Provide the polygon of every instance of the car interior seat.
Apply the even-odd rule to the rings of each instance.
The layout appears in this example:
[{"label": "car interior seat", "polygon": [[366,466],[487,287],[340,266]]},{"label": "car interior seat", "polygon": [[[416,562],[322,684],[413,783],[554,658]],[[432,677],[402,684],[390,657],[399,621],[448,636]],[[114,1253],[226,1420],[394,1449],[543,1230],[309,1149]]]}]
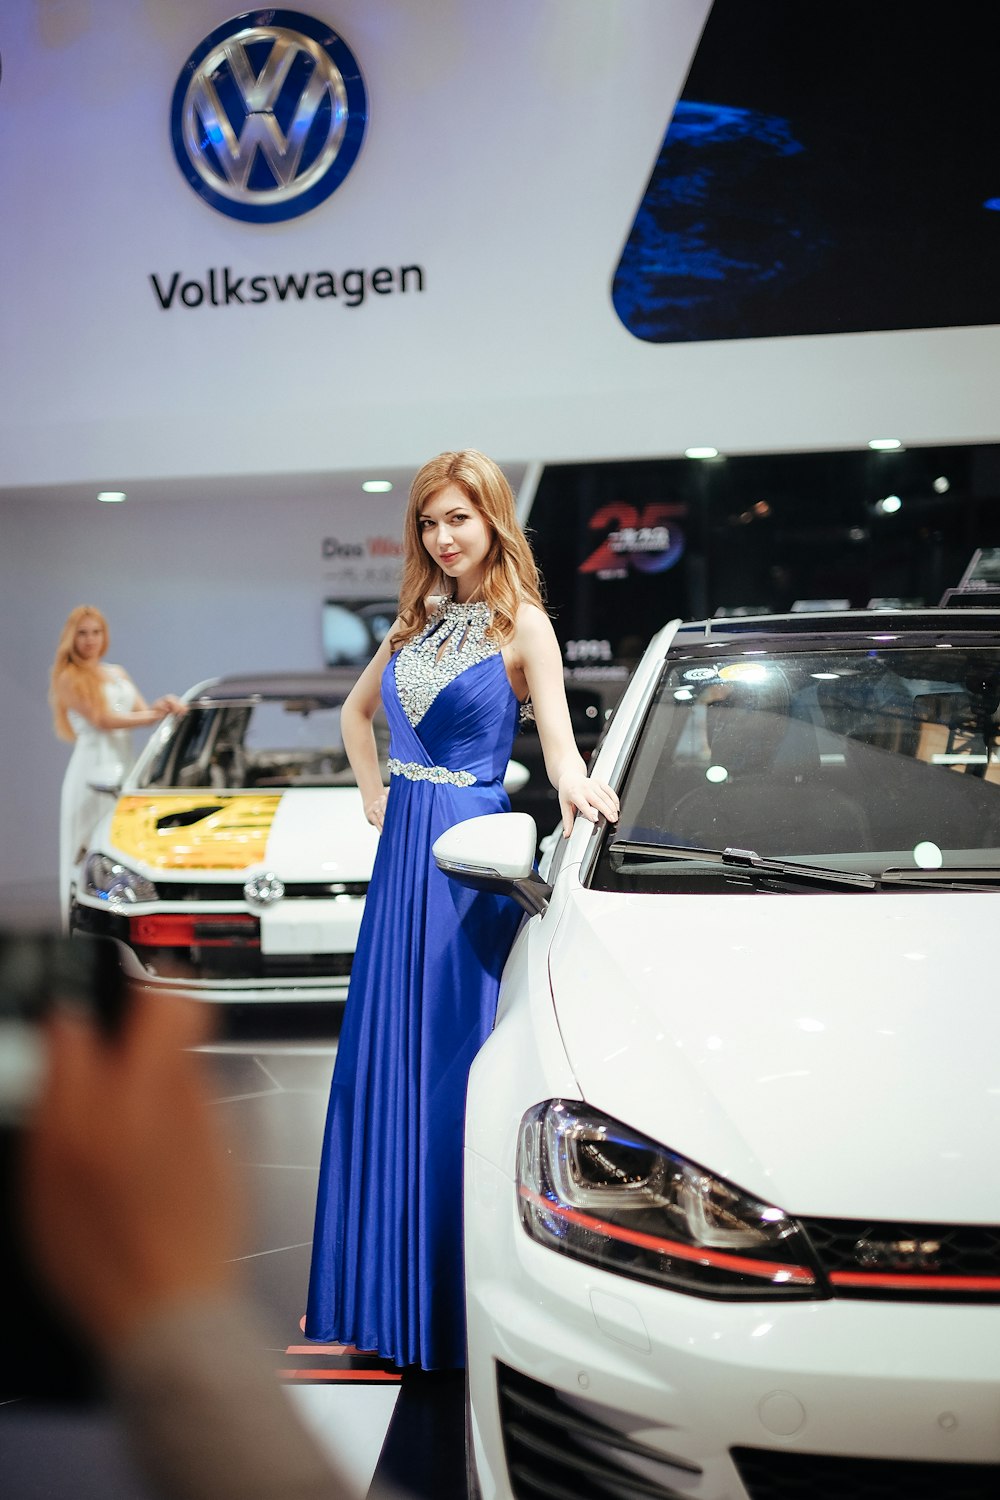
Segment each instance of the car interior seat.
[{"label": "car interior seat", "polygon": [[213,752],[209,768],[210,785],[223,789],[240,789],[246,786],[247,764],[242,746],[235,744],[223,744],[217,743]]},{"label": "car interior seat", "polygon": [[791,699],[786,682],[772,670],[763,684],[736,683],[707,707],[707,731],[711,762],[698,786],[679,797],[665,824],[679,841],[709,848],[740,847],[771,855],[862,851],[869,847],[870,831],[865,810],[855,798],[833,784],[821,763],[815,729],[810,722],[789,716]]},{"label": "car interior seat", "polygon": [[884,671],[861,677],[846,676],[819,685],[818,698],[826,727],[839,736],[851,784],[863,788],[876,848],[890,850],[913,847],[918,842],[932,842],[943,850],[974,848],[993,840],[986,827],[995,828],[1000,811],[999,793],[977,777],[919,755],[922,724],[939,721],[947,733],[947,744],[953,745],[953,732],[968,712],[968,700],[960,694],[920,694],[911,697],[895,673]]}]

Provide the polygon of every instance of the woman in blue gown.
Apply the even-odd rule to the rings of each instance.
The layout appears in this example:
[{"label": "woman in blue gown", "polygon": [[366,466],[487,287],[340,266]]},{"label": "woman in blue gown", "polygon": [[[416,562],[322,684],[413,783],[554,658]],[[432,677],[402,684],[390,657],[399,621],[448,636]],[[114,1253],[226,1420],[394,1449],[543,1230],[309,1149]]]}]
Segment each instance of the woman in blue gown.
[{"label": "woman in blue gown", "polygon": [[[469,1068],[493,1026],[500,975],[522,913],[512,900],[462,888],[439,873],[430,852],[436,837],[458,821],[510,808],[502,783],[523,702],[531,698],[549,776],[558,791],[565,834],[576,816],[617,818],[618,801],[609,787],[589,777],[572,736],[558,644],[541,601],[537,571],[506,478],[494,462],[474,450],[440,455],[421,468],[412,484],[406,518],[399,617],[342,708],[342,733],[369,819],[381,831],[338,1048],[322,1154],[305,1331],[308,1338],[342,1342],[424,1370],[461,1367],[465,1360],[461,1211],[463,1118]],[[371,723],[381,701],[390,727],[390,791],[383,788]]]}]

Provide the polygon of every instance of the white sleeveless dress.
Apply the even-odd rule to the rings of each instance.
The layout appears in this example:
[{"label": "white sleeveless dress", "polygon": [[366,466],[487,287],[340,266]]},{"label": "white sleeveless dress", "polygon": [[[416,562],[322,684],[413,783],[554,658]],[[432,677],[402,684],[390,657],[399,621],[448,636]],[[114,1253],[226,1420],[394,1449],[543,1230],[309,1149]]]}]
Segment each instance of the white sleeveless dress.
[{"label": "white sleeveless dress", "polygon": [[[74,870],[100,817],[112,807],[110,795],[92,790],[91,783],[119,784],[133,763],[132,733],[128,728],[102,732],[75,710],[68,710],[67,716],[76,738],[62,786],[60,817],[60,900],[64,927],[68,921],[69,893]],[[110,667],[102,685],[107,706],[112,713],[127,713],[135,707],[137,695],[134,683],[119,669]]]}]

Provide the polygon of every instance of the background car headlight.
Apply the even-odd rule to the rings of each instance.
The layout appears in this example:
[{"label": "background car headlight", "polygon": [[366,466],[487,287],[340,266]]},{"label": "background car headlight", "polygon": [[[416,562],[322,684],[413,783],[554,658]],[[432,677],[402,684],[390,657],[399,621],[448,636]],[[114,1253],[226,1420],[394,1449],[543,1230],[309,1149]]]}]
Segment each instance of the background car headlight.
[{"label": "background car headlight", "polygon": [[554,1250],[613,1272],[690,1293],[721,1297],[826,1296],[803,1231],[779,1209],[755,1199],[733,1185],[582,1104],[553,1099],[531,1109],[522,1120],[519,1140],[517,1182],[521,1220],[529,1236]]},{"label": "background car headlight", "polygon": [[86,894],[107,902],[112,909],[123,910],[137,903],[153,902],[157,899],[156,887],[150,880],[107,856],[100,854],[91,854],[87,859],[84,872],[83,889]]}]

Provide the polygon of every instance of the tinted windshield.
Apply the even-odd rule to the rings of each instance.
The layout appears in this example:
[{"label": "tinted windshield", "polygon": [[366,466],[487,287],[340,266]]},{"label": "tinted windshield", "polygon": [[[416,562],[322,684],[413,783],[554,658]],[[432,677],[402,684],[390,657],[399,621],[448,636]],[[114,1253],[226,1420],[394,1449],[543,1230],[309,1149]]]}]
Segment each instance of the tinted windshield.
[{"label": "tinted windshield", "polygon": [[[984,647],[857,648],[834,645],[824,650],[787,652],[743,647],[732,655],[691,654],[667,664],[622,788],[622,816],[613,839],[715,849],[749,848],[763,855],[879,874],[888,867],[921,870],[1000,864],[1000,767],[997,746],[1000,693],[1000,648]],[[622,889],[622,857],[612,859],[605,848],[594,883]],[[662,874],[648,858],[629,867],[625,888],[639,888]]]},{"label": "tinted windshield", "polygon": [[[176,723],[174,733],[140,775],[137,784],[142,787],[179,789],[210,787],[217,790],[243,790],[305,786],[352,786],[356,784],[342,743],[339,704],[300,699],[197,705]],[[376,731],[382,759],[387,754],[385,729],[376,719]]]}]

